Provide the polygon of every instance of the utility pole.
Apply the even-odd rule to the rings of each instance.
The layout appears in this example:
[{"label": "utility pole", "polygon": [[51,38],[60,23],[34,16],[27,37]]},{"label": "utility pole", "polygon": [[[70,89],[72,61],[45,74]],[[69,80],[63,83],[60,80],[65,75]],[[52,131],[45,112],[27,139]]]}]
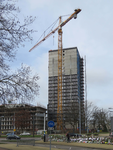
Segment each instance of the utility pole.
[{"label": "utility pole", "polygon": [[34,122],[34,113],[33,116],[33,138],[34,136],[34,125],[35,127]]},{"label": "utility pole", "polygon": [[[110,111],[110,120],[111,132],[113,132],[113,117],[111,116],[111,112],[113,112],[113,111]],[[113,108],[108,108],[109,110],[113,110]]]},{"label": "utility pole", "polygon": [[81,136],[81,99],[79,99],[79,133]]},{"label": "utility pole", "polygon": [[44,143],[45,141],[45,112],[44,114]]},{"label": "utility pole", "polygon": [[1,116],[0,118],[0,137],[1,135]]},{"label": "utility pole", "polygon": [[15,111],[14,114],[14,133],[16,131],[15,126]]},{"label": "utility pole", "polygon": [[88,116],[87,111],[87,81],[86,68],[86,55],[84,59],[85,61],[85,104],[86,102],[85,109],[85,113],[86,111],[85,116],[85,121],[87,133],[88,133],[88,129],[87,116],[88,118],[87,114]]}]

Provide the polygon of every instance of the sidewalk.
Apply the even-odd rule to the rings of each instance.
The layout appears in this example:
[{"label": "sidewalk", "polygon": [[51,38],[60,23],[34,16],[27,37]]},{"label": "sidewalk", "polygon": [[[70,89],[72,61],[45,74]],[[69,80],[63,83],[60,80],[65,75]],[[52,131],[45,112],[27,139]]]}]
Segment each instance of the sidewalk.
[{"label": "sidewalk", "polygon": [[[51,144],[54,145],[63,145],[67,146],[65,145],[70,146],[75,146],[87,148],[98,148],[103,150],[106,149],[104,150],[108,149],[106,150],[110,149],[108,150],[113,150],[113,145],[101,144],[95,144],[83,143],[71,142],[73,143],[59,142],[53,142],[52,140]],[[36,144],[49,144],[50,142],[36,141]]]}]

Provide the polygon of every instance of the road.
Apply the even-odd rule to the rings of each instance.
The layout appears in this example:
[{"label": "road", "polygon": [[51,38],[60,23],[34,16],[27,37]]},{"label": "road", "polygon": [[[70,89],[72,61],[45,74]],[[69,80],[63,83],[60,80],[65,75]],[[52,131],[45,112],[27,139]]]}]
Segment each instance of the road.
[{"label": "road", "polygon": [[[75,146],[68,146],[67,144],[65,145],[60,145],[60,143],[55,144],[57,145],[54,144],[54,146],[52,143],[51,148],[63,149],[66,150],[101,150],[99,149],[104,150],[101,148],[93,148],[81,147],[77,146],[79,147]],[[49,143],[45,144],[47,143],[35,143],[36,146],[42,147],[46,147],[47,148],[48,147],[49,149],[50,145]],[[4,144],[6,142],[7,143],[11,143],[9,144],[14,143],[16,142],[9,142],[5,139],[7,138],[0,138],[0,142],[3,142],[4,140]],[[29,139],[35,139],[36,141],[40,141],[41,139],[36,137],[34,138],[30,137],[30,138],[21,138],[25,140],[26,139],[26,140]],[[109,150],[109,149],[110,148],[106,149]]]},{"label": "road", "polygon": [[[20,138],[25,140],[26,138],[26,140],[29,139],[35,139],[35,141],[38,141],[42,139],[37,137],[32,138],[34,137],[25,138],[27,137],[22,137]],[[7,139],[5,138],[0,138],[0,141],[4,140],[2,141],[6,140],[7,142]]]},{"label": "road", "polygon": [[[51,148],[55,148],[67,150],[101,150],[99,149],[91,148],[87,148],[79,147],[71,146],[57,145],[51,145]],[[36,144],[36,146],[44,147],[48,147],[49,149],[50,145],[48,144]]]}]

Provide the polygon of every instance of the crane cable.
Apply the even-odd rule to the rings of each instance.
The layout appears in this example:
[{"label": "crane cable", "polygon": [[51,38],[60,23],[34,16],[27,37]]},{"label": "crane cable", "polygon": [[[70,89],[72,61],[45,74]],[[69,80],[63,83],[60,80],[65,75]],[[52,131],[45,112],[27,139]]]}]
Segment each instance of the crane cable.
[{"label": "crane cable", "polygon": [[40,42],[38,41],[43,37],[41,36],[45,36],[46,31],[52,26],[53,26],[49,32],[47,33],[51,33],[50,32],[56,24],[59,18],[53,23],[51,24],[53,25],[51,25],[45,30],[36,43]]},{"label": "crane cable", "polygon": [[[52,27],[48,33],[49,34],[52,30],[56,24],[58,22],[59,18],[54,22],[45,30],[36,43],[38,43],[42,37],[43,35],[45,38],[45,34],[48,29],[52,26]],[[65,17],[71,15],[69,14],[68,15],[64,15],[60,17]]]}]

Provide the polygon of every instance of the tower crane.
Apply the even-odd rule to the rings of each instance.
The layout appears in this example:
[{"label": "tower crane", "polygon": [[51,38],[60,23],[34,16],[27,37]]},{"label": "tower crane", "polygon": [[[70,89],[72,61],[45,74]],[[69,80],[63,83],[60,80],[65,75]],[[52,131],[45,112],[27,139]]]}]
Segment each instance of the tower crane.
[{"label": "tower crane", "polygon": [[58,30],[58,95],[57,110],[57,129],[62,129],[62,120],[63,122],[62,113],[62,27],[73,18],[75,19],[77,18],[77,14],[82,10],[80,9],[75,9],[75,12],[69,17],[64,21],[62,23],[62,19],[60,15],[59,19],[59,23],[58,27],[57,27],[48,34],[41,40],[29,50],[29,52],[31,51],[40,44],[44,41],[50,36]]}]

